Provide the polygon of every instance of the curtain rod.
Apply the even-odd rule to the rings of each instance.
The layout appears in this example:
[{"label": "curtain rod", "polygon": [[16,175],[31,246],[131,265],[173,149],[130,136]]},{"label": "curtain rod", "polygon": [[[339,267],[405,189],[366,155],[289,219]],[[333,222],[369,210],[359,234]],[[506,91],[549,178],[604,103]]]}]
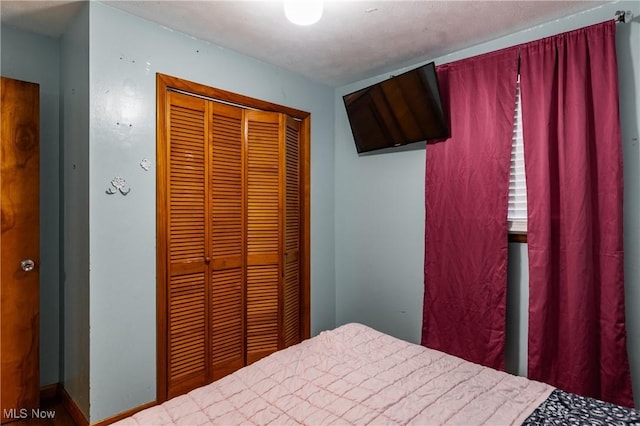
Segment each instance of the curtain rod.
[{"label": "curtain rod", "polygon": [[633,18],[633,13],[630,11],[623,11],[619,10],[615,12],[614,19],[615,23],[626,23],[630,22]]}]

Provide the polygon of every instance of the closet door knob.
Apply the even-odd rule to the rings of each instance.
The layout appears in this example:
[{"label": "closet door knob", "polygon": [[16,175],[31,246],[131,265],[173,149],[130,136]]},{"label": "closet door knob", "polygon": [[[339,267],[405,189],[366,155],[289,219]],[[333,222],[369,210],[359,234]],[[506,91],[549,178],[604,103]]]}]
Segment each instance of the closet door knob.
[{"label": "closet door knob", "polygon": [[33,260],[29,259],[25,259],[20,262],[21,269],[26,272],[30,272],[31,271],[35,268],[35,264]]}]

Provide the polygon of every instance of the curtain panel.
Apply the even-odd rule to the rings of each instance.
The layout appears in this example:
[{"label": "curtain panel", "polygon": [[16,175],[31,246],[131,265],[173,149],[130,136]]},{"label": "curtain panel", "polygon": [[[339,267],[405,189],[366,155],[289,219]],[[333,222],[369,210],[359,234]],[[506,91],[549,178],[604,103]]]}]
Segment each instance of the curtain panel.
[{"label": "curtain panel", "polygon": [[508,49],[439,66],[437,72],[444,106],[450,120],[451,136],[445,142],[429,144],[426,151],[425,283],[422,344],[486,366],[503,370],[504,360],[507,255],[507,209],[510,159],[517,77],[517,49]]},{"label": "curtain panel", "polygon": [[528,205],[528,243],[530,287],[528,377],[548,383],[568,391],[628,406],[633,406],[629,368],[626,346],[623,263],[622,200],[623,194],[621,137],[619,119],[617,67],[615,45],[615,24],[611,21],[521,45],[521,90]]}]

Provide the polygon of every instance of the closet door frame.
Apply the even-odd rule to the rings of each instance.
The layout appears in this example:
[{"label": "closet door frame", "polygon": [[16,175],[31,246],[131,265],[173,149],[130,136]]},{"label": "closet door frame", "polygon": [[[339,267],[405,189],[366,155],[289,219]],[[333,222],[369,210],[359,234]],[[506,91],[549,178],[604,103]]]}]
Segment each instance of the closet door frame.
[{"label": "closet door frame", "polygon": [[164,74],[157,73],[156,80],[156,148],[157,160],[156,232],[157,304],[156,308],[157,324],[157,400],[157,404],[167,400],[168,384],[168,359],[167,338],[168,326],[167,309],[168,271],[167,234],[168,220],[167,207],[168,197],[166,184],[168,175],[167,92],[176,91],[213,100],[232,104],[250,109],[283,113],[300,121],[300,183],[301,237],[300,248],[301,282],[300,321],[301,341],[310,337],[310,122],[311,118],[310,113],[219,89]]}]

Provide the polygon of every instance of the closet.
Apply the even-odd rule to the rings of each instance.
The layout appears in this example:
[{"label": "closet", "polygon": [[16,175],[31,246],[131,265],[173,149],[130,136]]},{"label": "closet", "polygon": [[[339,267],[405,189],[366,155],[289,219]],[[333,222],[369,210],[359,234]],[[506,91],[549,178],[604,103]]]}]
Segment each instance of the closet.
[{"label": "closet", "polygon": [[162,401],[218,379],[273,352],[309,338],[309,218],[308,169],[309,114],[158,74],[158,206],[158,400]]}]

